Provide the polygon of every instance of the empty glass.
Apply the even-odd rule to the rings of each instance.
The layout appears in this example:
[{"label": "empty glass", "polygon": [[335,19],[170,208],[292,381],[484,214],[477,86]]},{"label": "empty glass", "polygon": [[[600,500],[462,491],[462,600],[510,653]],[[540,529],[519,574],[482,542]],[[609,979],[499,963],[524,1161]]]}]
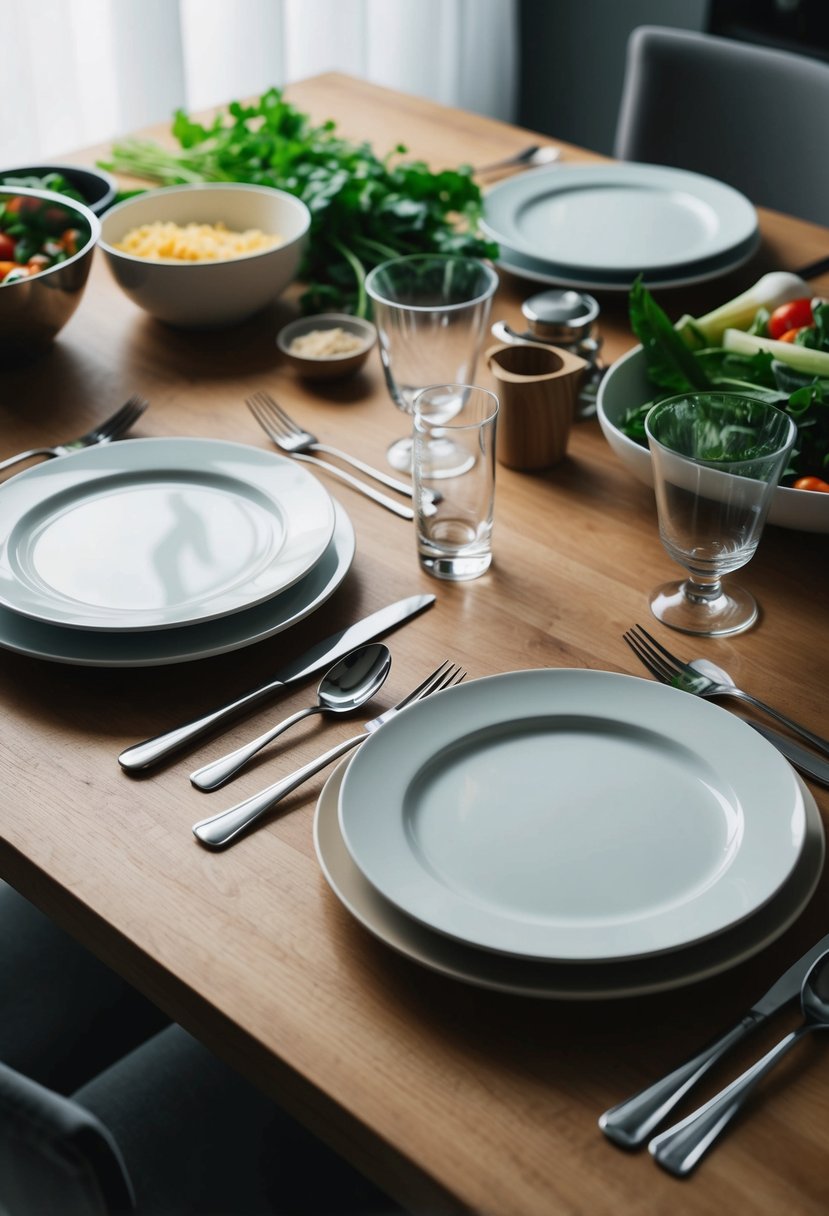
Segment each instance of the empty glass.
[{"label": "empty glass", "polygon": [[[389,393],[398,409],[411,415],[415,394],[427,385],[471,383],[487,329],[492,299],[499,282],[496,272],[483,261],[471,257],[425,254],[392,259],[375,267],[367,277],[365,286],[373,308],[373,318],[378,331],[380,354]],[[412,465],[412,441],[410,436],[394,442],[387,451],[389,463],[396,469],[410,472]],[[452,476],[458,466],[447,443],[442,450],[447,463],[443,475]],[[448,418],[461,407],[461,401],[447,397],[443,407]]]},{"label": "empty glass", "polygon": [[[469,385],[449,384],[428,387],[415,396],[413,424],[413,473],[416,537],[421,567],[436,577],[453,581],[474,579],[490,568],[495,476],[495,431],[499,405],[497,397],[488,390]],[[448,479],[442,467],[442,449],[450,443],[456,453],[457,473]],[[447,420],[445,409],[447,396],[458,403],[454,415]]]},{"label": "empty glass", "polygon": [[669,398],[653,406],[644,421],[652,459],[661,540],[670,556],[688,571],[688,579],[660,586],[649,600],[653,614],[666,625],[685,632],[711,636],[742,632],[754,622],[759,612],[754,598],[741,587],[722,587],[721,577],[745,565],[756,551],[773,494],[797,432],[792,419],[771,404],[739,394],[703,392]]}]

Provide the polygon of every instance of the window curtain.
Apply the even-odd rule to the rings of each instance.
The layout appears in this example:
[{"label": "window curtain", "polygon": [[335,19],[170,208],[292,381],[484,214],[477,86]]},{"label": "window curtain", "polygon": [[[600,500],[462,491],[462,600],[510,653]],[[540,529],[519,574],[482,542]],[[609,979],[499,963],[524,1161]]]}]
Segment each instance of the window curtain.
[{"label": "window curtain", "polygon": [[508,121],[515,118],[516,96],[517,0],[104,0],[27,0],[4,6],[6,60],[1,78],[0,168],[58,157],[63,151],[105,141],[144,126],[169,120],[177,106],[197,110],[332,69]]}]

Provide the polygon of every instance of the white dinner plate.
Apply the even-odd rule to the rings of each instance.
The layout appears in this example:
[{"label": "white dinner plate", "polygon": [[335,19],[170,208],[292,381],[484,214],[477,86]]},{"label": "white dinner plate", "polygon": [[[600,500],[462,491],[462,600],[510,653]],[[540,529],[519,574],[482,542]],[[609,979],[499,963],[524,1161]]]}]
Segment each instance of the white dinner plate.
[{"label": "white dinner plate", "polygon": [[332,539],[321,559],[304,578],[279,595],[255,607],[204,623],[167,630],[137,631],[125,633],[71,629],[41,623],[0,607],[0,647],[36,658],[77,665],[99,667],[142,667],[166,665],[203,659],[246,647],[286,630],[315,611],[338,589],[352,564],[356,545],[354,529],[344,509],[335,503],[335,527]]},{"label": "white dinner plate", "polygon": [[334,531],[334,507],[327,490],[305,468],[283,456],[256,447],[208,439],[144,438],[91,447],[27,470],[0,486],[0,604],[30,618],[65,628],[120,631],[162,629],[208,621],[264,602],[304,577],[325,552]]},{"label": "white dinner plate", "polygon": [[480,948],[528,958],[584,963],[645,956],[686,946],[730,927],[761,908],[791,874],[804,843],[805,815],[801,788],[781,755],[741,719],[702,699],[641,678],[599,671],[545,669],[514,672],[467,682],[411,706],[366,741],[348,771],[340,793],[340,826],[353,860],[371,884],[403,912],[436,931]]},{"label": "white dinner plate", "polygon": [[[632,273],[619,275],[606,273],[595,275],[588,272],[580,273],[559,268],[553,263],[522,255],[501,243],[496,266],[518,277],[547,285],[605,292],[628,292],[638,276]],[[729,274],[743,265],[754,255],[760,243],[760,232],[722,258],[708,259],[682,272],[676,271],[659,274],[646,270],[642,273],[642,285],[653,290],[665,290],[692,286]]]},{"label": "white dinner plate", "polygon": [[805,840],[799,861],[779,892],[752,917],[704,943],[650,958],[590,965],[530,961],[479,950],[432,931],[402,913],[371,886],[353,862],[341,834],[338,811],[341,784],[352,758],[347,756],[332,773],[319,796],[314,822],[315,848],[325,879],[343,905],[373,936],[408,959],[457,981],[517,995],[562,1000],[594,1000],[646,995],[698,982],[735,966],[762,950],[793,924],[811,899],[822,873],[825,849],[822,822],[814,797],[801,781],[805,810]]},{"label": "white dinner plate", "polygon": [[493,186],[484,197],[482,226],[489,236],[525,256],[551,262],[562,271],[599,278],[608,273],[691,272],[695,263],[726,255],[755,235],[758,230],[757,212],[747,198],[728,185],[703,175],[663,166],[622,162],[584,165],[559,165],[515,176]]}]

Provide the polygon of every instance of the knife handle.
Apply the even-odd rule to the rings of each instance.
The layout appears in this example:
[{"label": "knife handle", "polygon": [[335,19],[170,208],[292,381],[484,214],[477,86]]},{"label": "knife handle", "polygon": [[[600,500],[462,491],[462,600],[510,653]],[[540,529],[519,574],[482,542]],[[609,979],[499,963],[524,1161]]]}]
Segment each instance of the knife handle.
[{"label": "knife handle", "polygon": [[128,747],[118,757],[121,767],[128,772],[140,772],[150,768],[196,739],[263,701],[285,686],[282,681],[275,680],[252,691],[233,702],[179,727],[174,728],[151,739]]},{"label": "knife handle", "polygon": [[647,1142],[655,1128],[678,1104],[685,1095],[712,1067],[724,1055],[765,1020],[759,1015],[749,1013],[733,1028],[712,1042],[697,1054],[659,1081],[605,1112],[599,1119],[599,1126],[606,1136],[619,1146],[630,1149],[638,1148]]}]

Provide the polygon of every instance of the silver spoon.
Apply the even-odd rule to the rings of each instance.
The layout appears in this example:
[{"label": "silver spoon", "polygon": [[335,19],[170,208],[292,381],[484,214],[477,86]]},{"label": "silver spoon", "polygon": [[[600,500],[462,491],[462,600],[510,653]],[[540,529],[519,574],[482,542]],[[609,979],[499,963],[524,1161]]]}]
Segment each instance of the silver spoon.
[{"label": "silver spoon", "polygon": [[[744,719],[748,724],[776,747],[788,761],[808,777],[825,786],[829,786],[829,760],[803,747],[787,736],[766,725]],[[706,659],[695,659],[688,665],[700,674],[727,686],[733,685],[733,681],[726,671]]]},{"label": "silver spoon", "polygon": [[530,145],[517,153],[497,161],[473,169],[474,174],[479,175],[513,167],[537,167],[555,162],[561,155],[561,149],[551,145]]},{"label": "silver spoon", "polygon": [[829,740],[823,738],[778,711],[771,706],[739,688],[728,673],[708,660],[700,659],[691,664],[699,674],[713,683],[720,691],[714,691],[710,688],[704,689],[702,694],[710,696],[727,695],[743,700],[766,713],[787,727],[825,755],[829,755]]},{"label": "silver spoon", "polygon": [[756,1084],[796,1042],[813,1030],[829,1028],[829,951],[817,959],[805,976],[801,989],[801,1006],[805,1020],[799,1028],[786,1036],[773,1048],[720,1093],[684,1120],[652,1140],[648,1149],[659,1164],[677,1176],[683,1176],[691,1171],[744,1104],[745,1099]]},{"label": "silver spoon", "polygon": [[262,748],[293,725],[315,713],[347,714],[355,711],[373,697],[384,684],[391,666],[391,655],[387,646],[380,643],[371,643],[350,652],[329,669],[320,682],[317,692],[317,703],[290,716],[249,743],[191,773],[190,780],[194,786],[206,791],[218,788],[240,769]]}]

